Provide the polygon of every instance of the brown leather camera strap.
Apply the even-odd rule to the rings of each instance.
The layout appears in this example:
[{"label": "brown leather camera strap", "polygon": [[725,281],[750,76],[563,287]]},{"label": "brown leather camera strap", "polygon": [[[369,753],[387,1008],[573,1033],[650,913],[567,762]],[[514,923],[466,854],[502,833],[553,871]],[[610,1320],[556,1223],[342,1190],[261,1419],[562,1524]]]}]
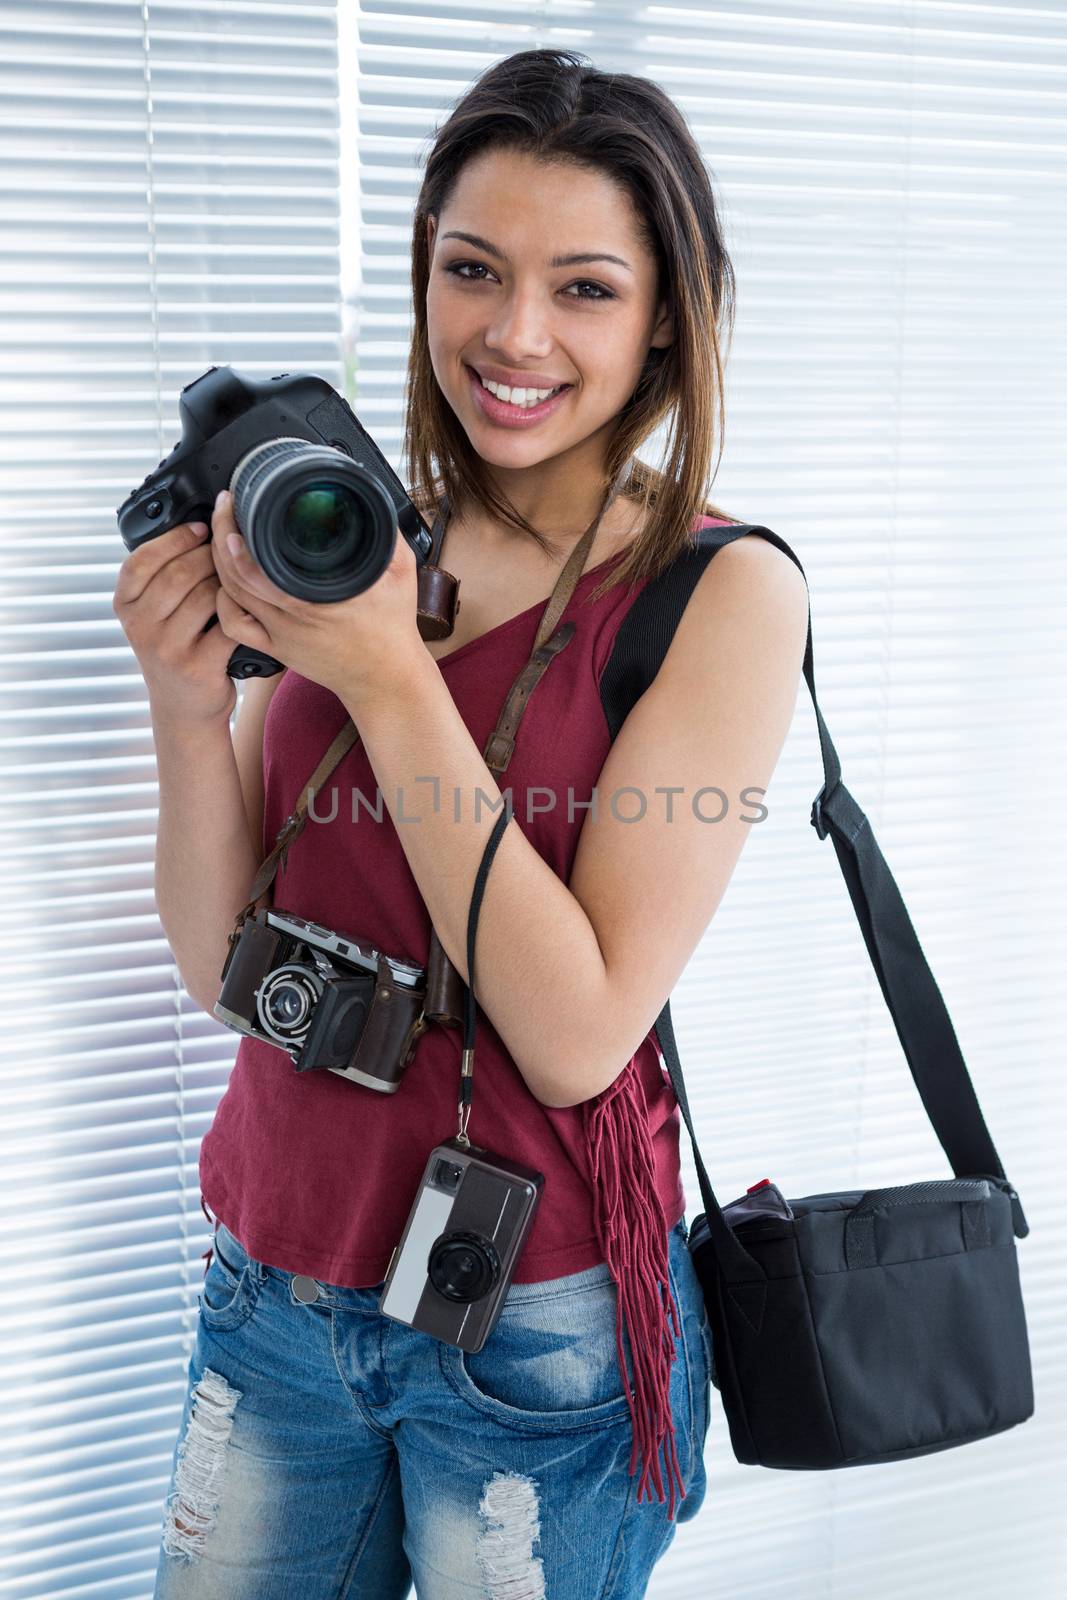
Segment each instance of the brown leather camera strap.
[{"label": "brown leather camera strap", "polygon": [[[516,733],[532,691],[556,655],[570,642],[575,630],[573,622],[556,627],[578,583],[603,516],[616,497],[617,490],[610,494],[564,564],[542,615],[530,657],[513,682],[482,755],[493,773],[505,772],[514,751]],[[231,947],[239,936],[243,919],[257,910],[257,903],[283,865],[289,848],[305,826],[309,802],[360,736],[350,717],[338,732],[302,790],[296,806],[279,831],[273,847],[256,872],[248,904],[238,913],[230,939]],[[424,637],[445,637],[452,633],[459,601],[455,593],[456,580],[436,565],[448,516],[448,497],[442,500],[433,531],[431,552],[419,575],[420,634]],[[465,983],[440,943],[435,929],[431,926],[423,1016],[425,1020],[461,1029]],[[447,628],[429,634],[421,620],[424,603],[435,624],[448,612]],[[443,578],[452,586],[450,598]],[[424,572],[432,575],[423,583]]]}]

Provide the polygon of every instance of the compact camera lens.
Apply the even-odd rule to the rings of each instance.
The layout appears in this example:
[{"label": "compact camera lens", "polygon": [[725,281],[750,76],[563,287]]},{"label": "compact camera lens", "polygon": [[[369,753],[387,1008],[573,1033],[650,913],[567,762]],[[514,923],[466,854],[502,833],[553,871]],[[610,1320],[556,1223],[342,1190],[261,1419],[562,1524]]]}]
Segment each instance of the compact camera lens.
[{"label": "compact camera lens", "polygon": [[234,518],[254,559],[273,583],[297,598],[326,603],[347,599],[371,587],[389,566],[398,533],[396,508],[384,483],[342,448],[286,435],[251,447],[236,464],[230,482]]},{"label": "compact camera lens", "polygon": [[438,1293],[452,1301],[469,1303],[484,1297],[499,1279],[501,1270],[497,1251],[489,1239],[473,1231],[463,1230],[440,1236],[431,1248],[427,1269],[429,1280]]},{"label": "compact camera lens", "polygon": [[313,1010],[323,989],[323,981],[319,974],[296,963],[290,963],[276,968],[268,974],[257,992],[256,1001],[257,1016],[263,1030],[269,1037],[282,1044],[299,1042],[307,1031]]}]

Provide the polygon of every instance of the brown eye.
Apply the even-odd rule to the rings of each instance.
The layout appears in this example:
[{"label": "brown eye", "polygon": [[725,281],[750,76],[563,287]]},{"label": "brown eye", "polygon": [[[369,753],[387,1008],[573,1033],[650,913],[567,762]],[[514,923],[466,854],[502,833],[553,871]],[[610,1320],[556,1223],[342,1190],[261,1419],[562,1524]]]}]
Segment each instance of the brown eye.
[{"label": "brown eye", "polygon": [[445,272],[453,275],[465,282],[478,282],[484,280],[465,277],[463,269],[468,268],[480,269],[488,272],[483,263],[471,262],[455,262],[445,267]]},{"label": "brown eye", "polygon": [[570,287],[580,287],[595,290],[594,295],[580,295],[572,297],[580,299],[609,300],[615,297],[613,292],[607,289],[603,285],[587,280],[583,280],[577,284]]}]

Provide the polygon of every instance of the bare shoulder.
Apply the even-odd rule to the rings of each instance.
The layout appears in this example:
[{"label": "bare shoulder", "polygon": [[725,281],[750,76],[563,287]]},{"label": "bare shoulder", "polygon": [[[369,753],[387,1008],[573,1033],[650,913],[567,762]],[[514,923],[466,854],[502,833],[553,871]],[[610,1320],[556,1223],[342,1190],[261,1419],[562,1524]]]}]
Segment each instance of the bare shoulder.
[{"label": "bare shoulder", "polygon": [[809,598],[806,577],[788,554],[766,538],[755,534],[738,537],[715,552],[697,582],[677,627],[657,680],[667,684],[680,672],[692,672],[713,643],[721,661],[732,651],[740,670],[747,662],[749,670],[795,681],[802,664],[808,626]]},{"label": "bare shoulder", "polygon": [[789,554],[759,535],[744,535],[718,549],[697,581],[658,673],[644,697],[643,737],[648,741],[686,739],[708,764],[722,761],[730,749],[748,772],[745,783],[768,783],[796,708],[808,633],[809,601],[806,578]]},{"label": "bare shoulder", "polygon": [[751,533],[733,539],[719,550],[709,565],[709,572],[713,567],[733,573],[747,572],[772,578],[775,573],[790,575],[801,592],[807,593],[805,579],[798,566],[787,553],[769,539],[758,533]]}]

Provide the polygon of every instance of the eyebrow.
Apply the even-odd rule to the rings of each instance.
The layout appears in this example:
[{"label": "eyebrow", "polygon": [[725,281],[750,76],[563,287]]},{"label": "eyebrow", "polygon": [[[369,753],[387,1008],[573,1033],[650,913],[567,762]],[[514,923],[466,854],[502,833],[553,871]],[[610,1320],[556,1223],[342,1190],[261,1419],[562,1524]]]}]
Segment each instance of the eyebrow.
[{"label": "eyebrow", "polygon": [[[548,263],[551,268],[605,261],[612,262],[631,272],[633,268],[627,261],[614,255],[601,252],[585,252],[562,256],[553,257]],[[443,234],[442,239],[454,238],[463,241],[506,264],[510,264],[510,258],[500,249],[481,237],[465,232],[453,230]]]}]

